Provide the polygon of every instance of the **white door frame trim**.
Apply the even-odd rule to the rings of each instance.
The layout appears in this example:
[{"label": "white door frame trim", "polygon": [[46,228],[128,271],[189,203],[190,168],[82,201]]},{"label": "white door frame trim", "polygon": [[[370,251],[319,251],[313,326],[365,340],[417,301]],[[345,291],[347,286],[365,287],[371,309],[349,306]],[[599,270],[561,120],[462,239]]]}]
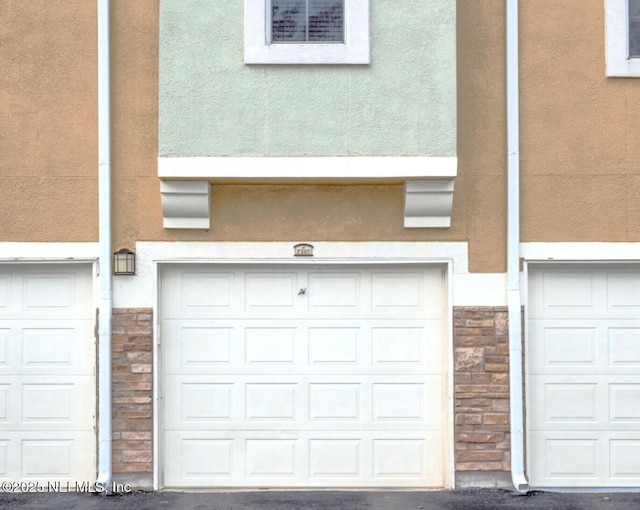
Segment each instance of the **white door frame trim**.
[{"label": "white door frame trim", "polygon": [[[238,265],[284,265],[295,266],[370,265],[397,266],[412,265],[429,266],[438,265],[443,266],[445,278],[445,309],[446,341],[445,352],[446,408],[445,417],[446,425],[445,436],[448,442],[444,456],[447,463],[445,471],[445,486],[451,488],[455,486],[455,455],[454,406],[453,327],[452,323],[453,311],[452,294],[453,258],[441,257],[428,258],[424,257],[390,258],[364,256],[332,258],[296,258],[268,257],[251,259],[243,258],[205,258],[194,252],[192,258],[169,256],[163,259],[154,259],[152,264],[154,279],[153,368],[153,486],[156,491],[162,488],[161,458],[164,454],[160,445],[163,432],[161,411],[160,380],[162,371],[159,347],[162,341],[161,334],[161,297],[160,280],[162,267],[179,264],[205,264],[213,266]],[[256,246],[273,243],[222,243],[226,244],[244,244]],[[414,244],[428,244],[426,243],[375,243],[383,245]],[[360,245],[368,243],[335,243],[343,245]],[[296,243],[274,243],[280,245],[292,246]],[[440,243],[445,245],[454,243]]]}]

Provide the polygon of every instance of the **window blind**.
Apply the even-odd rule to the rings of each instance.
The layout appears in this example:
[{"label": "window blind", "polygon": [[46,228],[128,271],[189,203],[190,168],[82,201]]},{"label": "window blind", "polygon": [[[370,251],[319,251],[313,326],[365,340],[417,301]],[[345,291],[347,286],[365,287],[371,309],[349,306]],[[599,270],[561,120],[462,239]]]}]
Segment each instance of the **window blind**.
[{"label": "window blind", "polygon": [[271,42],[302,43],[308,42],[337,43],[344,43],[344,0],[271,0]]},{"label": "window blind", "polygon": [[629,57],[640,57],[640,0],[629,0]]}]

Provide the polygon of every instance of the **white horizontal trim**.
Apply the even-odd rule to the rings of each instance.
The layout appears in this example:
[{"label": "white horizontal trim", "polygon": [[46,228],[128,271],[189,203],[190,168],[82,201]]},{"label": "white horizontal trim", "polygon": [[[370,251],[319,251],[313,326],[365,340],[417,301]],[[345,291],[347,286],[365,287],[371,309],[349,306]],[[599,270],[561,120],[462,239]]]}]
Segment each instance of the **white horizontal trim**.
[{"label": "white horizontal trim", "polygon": [[[452,260],[455,272],[468,272],[468,248],[466,242],[329,242],[304,239],[288,242],[137,242],[137,256],[152,262],[205,262],[228,263],[301,263],[305,264],[348,263],[386,263],[390,261],[412,263]],[[306,258],[293,257],[293,246],[302,242],[312,244],[314,248],[314,256]]]},{"label": "white horizontal trim", "polygon": [[416,264],[435,263],[450,264],[451,268],[449,274],[452,281],[451,306],[505,306],[506,274],[468,274],[468,247],[466,242],[319,242],[300,240],[314,245],[315,257],[293,257],[293,247],[298,242],[260,242],[256,243],[236,242],[137,242],[136,247],[136,276],[113,277],[114,307],[155,307],[157,264],[164,263],[266,264],[361,264]]},{"label": "white horizontal trim", "polygon": [[521,256],[527,261],[549,261],[553,260],[564,261],[640,261],[640,243],[590,242],[532,242],[519,244]]},{"label": "white horizontal trim", "polygon": [[98,259],[99,255],[99,246],[97,242],[0,242],[0,262],[7,262],[38,261],[94,261]]},{"label": "white horizontal trim", "polygon": [[158,174],[160,178],[240,179],[328,179],[332,180],[371,179],[450,178],[457,176],[457,156],[417,156],[415,157],[159,157],[158,162]]}]

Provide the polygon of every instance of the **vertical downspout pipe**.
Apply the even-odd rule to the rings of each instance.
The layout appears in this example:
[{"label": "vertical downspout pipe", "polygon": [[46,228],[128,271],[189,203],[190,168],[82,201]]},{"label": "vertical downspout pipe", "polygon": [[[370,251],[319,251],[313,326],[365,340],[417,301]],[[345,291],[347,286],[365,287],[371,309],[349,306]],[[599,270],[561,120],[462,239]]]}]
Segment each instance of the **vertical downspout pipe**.
[{"label": "vertical downspout pipe", "polygon": [[99,295],[98,303],[99,321],[98,357],[99,361],[98,398],[98,475],[96,483],[96,491],[105,492],[110,485],[112,474],[112,457],[111,373],[112,294],[111,229],[111,177],[110,88],[110,32],[109,0],[98,0],[97,22],[98,26],[98,139],[99,211]]},{"label": "vertical downspout pipe", "polygon": [[524,466],[524,424],[522,347],[520,268],[520,226],[519,139],[519,67],[518,0],[506,0],[506,21],[507,131],[507,164],[508,168],[507,203],[507,288],[509,331],[510,420],[511,458],[511,472],[513,485],[518,492],[527,492],[529,488]]}]

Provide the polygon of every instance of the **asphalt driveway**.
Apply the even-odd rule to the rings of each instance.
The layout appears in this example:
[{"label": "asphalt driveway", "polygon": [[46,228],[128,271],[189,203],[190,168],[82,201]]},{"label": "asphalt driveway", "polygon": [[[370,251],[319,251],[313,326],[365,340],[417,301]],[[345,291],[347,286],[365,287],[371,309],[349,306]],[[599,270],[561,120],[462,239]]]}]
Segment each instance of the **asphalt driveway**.
[{"label": "asphalt driveway", "polygon": [[154,492],[136,491],[126,494],[117,494],[106,496],[87,493],[0,493],[0,509],[44,509],[77,510],[110,509],[145,510],[179,509],[184,510],[390,510],[435,510],[454,509],[483,510],[512,509],[579,510],[621,510],[640,509],[640,493],[553,493],[533,492],[525,495],[503,490],[487,490],[427,491],[270,491],[206,492]]}]

